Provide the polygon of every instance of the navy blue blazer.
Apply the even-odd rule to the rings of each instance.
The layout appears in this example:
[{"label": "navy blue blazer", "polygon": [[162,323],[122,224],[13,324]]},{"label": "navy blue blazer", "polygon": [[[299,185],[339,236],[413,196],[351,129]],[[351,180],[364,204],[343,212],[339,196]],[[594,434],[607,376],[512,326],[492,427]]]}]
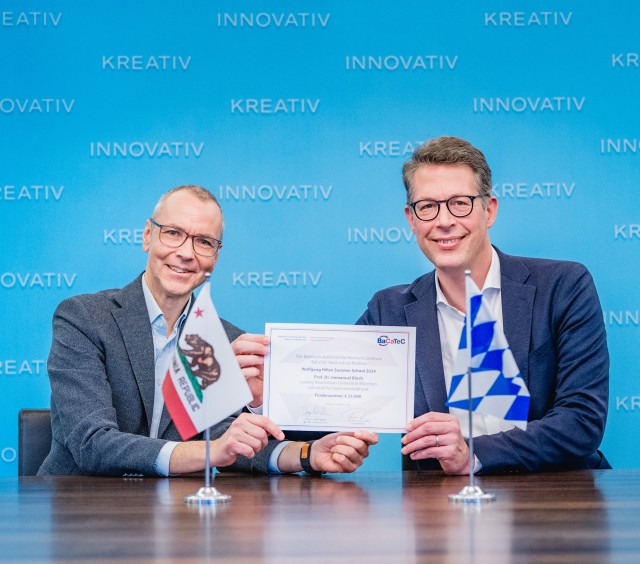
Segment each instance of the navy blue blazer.
[{"label": "navy blue blazer", "polygon": [[[77,296],[65,300],[57,307],[53,320],[53,339],[47,366],[51,385],[52,447],[39,471],[38,475],[77,474],[121,475],[126,473],[157,474],[154,464],[160,450],[168,440],[181,441],[180,436],[165,407],[162,413],[157,439],[149,437],[153,408],[155,377],[153,339],[140,276],[124,288]],[[278,441],[274,440],[251,460],[240,457],[231,469],[267,471],[268,457]],[[212,439],[220,436],[233,421],[232,416],[212,428]],[[223,325],[230,341],[242,334],[240,329],[223,320]]]},{"label": "navy blue blazer", "polygon": [[[603,437],[608,409],[609,360],[604,323],[599,299],[591,276],[583,265],[572,262],[509,256],[496,249],[500,260],[504,330],[518,366],[531,394],[528,430],[515,429],[474,439],[475,452],[482,465],[482,474],[509,471],[543,471],[584,468],[611,468],[605,457],[597,451]],[[435,270],[409,284],[388,288],[375,294],[357,324],[416,327],[416,378],[415,417],[430,411],[446,412],[446,393],[436,306]]]}]

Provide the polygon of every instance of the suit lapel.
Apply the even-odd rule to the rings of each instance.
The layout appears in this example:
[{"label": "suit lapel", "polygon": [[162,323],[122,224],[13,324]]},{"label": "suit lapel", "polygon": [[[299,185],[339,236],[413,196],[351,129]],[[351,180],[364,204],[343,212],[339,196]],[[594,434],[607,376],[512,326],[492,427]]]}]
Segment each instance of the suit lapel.
[{"label": "suit lapel", "polygon": [[[417,330],[416,357],[416,385],[421,387],[422,394],[416,391],[416,416],[429,411],[447,412],[446,401],[446,392],[436,305],[435,271],[424,276],[412,291],[418,300],[404,306],[408,326],[415,326]],[[503,254],[496,248],[499,256],[501,272],[503,322],[505,335],[524,380],[528,385],[528,356],[530,345],[530,332],[535,294],[535,286],[524,285],[529,276],[528,268],[518,258]]]},{"label": "suit lapel", "polygon": [[418,300],[405,306],[407,325],[416,327],[416,386],[420,386],[421,390],[416,392],[415,417],[430,411],[447,412],[446,404],[446,391],[436,307],[435,272],[431,272],[423,277],[412,290]]},{"label": "suit lapel", "polygon": [[[167,409],[166,404],[164,404],[159,425],[158,430],[158,438],[167,438],[162,436],[163,435],[172,421],[171,417]],[[175,438],[172,439],[175,440]]]},{"label": "suit lapel", "polygon": [[114,319],[120,330],[142,401],[147,419],[148,428],[151,424],[153,409],[154,387],[155,383],[154,350],[152,334],[141,282],[141,276],[125,287],[114,298],[120,307],[112,312]]},{"label": "suit lapel", "polygon": [[527,268],[519,259],[502,253],[498,250],[501,272],[501,292],[504,332],[515,359],[516,363],[525,382],[528,386],[528,356],[529,352],[534,300],[536,290],[534,286],[523,284],[529,276],[529,272]]}]

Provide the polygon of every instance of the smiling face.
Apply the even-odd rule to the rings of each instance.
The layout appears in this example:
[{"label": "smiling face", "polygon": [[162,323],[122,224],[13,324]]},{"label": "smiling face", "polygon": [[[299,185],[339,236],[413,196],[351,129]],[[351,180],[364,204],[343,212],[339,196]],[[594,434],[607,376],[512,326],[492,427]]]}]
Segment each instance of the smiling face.
[{"label": "smiling face", "polygon": [[[435,266],[441,281],[443,276],[450,278],[463,276],[466,269],[471,270],[474,280],[484,280],[491,264],[492,253],[488,231],[495,221],[498,204],[496,198],[492,197],[474,200],[473,210],[470,215],[460,218],[453,216],[443,202],[440,206],[440,210],[436,218],[430,221],[420,221],[409,206],[405,206],[405,213],[419,245],[424,254]],[[475,196],[478,192],[474,171],[467,165],[462,164],[448,165],[420,165],[415,172],[411,193],[412,202],[424,199],[445,200],[451,197],[464,195]]]},{"label": "smiling face", "polygon": [[[187,238],[179,248],[168,247],[159,240],[159,228],[147,221],[143,236],[143,248],[148,255],[145,277],[147,284],[160,308],[165,314],[177,307],[181,310],[188,300],[193,290],[204,282],[206,272],[212,272],[218,257],[219,253],[212,257],[201,256],[194,252],[191,238]],[[154,220],[159,224],[178,228],[190,235],[197,235],[221,240],[223,224],[222,212],[215,202],[202,200],[188,190],[179,190],[169,195],[160,209],[155,212]]]}]

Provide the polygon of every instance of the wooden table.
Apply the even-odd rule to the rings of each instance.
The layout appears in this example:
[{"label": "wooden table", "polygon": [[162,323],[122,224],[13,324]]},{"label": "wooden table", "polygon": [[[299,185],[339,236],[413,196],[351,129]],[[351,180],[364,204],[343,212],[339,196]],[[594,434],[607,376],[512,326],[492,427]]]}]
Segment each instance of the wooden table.
[{"label": "wooden table", "polygon": [[232,502],[215,507],[186,506],[182,499],[202,486],[202,478],[0,478],[0,560],[14,562],[154,562],[201,562],[206,561],[296,563],[301,562],[349,562],[384,563],[411,562],[546,562],[640,562],[640,470],[603,470],[548,474],[481,477],[477,484],[498,496],[495,502],[480,506],[462,506],[448,502],[448,495],[462,488],[469,480],[430,472],[360,473],[338,477],[217,475],[215,487],[233,496]]}]

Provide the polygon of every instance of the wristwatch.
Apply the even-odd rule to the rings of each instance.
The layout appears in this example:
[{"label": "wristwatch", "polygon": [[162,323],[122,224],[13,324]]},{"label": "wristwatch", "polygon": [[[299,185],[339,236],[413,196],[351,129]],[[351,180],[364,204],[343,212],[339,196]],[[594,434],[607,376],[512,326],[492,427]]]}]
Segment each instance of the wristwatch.
[{"label": "wristwatch", "polygon": [[309,441],[302,444],[300,455],[300,461],[303,471],[312,476],[320,476],[325,473],[322,471],[316,470],[312,468],[310,460],[311,450],[312,445],[314,441]]}]

